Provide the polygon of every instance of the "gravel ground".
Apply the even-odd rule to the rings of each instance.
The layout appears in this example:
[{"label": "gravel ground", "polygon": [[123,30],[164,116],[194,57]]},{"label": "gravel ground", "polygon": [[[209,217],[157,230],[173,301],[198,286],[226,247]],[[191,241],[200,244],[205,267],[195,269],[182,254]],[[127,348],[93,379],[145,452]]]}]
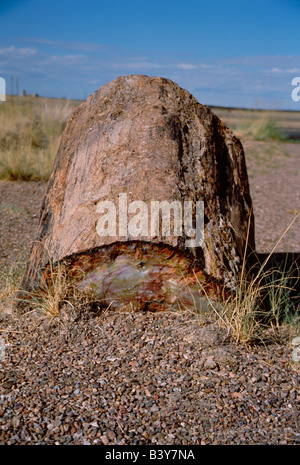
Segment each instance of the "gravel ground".
[{"label": "gravel ground", "polygon": [[[256,247],[259,253],[270,252],[300,210],[300,143],[270,142],[255,141],[246,137],[242,141],[245,152],[250,185],[250,191],[254,206]],[[277,246],[276,252],[293,252],[300,253],[300,215],[296,221]]]},{"label": "gravel ground", "polygon": [[4,321],[2,325],[9,332],[1,334],[6,343],[4,359],[1,364],[0,405],[0,444],[39,444],[43,445],[62,444],[147,445],[262,444],[300,444],[299,413],[299,366],[291,362],[291,347],[281,334],[281,343],[249,348],[231,343],[224,330],[213,324],[200,325],[196,316],[190,313],[106,313],[99,317],[84,314],[59,326],[48,326],[32,317]]},{"label": "gravel ground", "polygon": [[[190,313],[153,314],[149,313],[106,313],[100,317],[83,314],[68,321],[62,320],[61,325],[48,327],[31,315],[16,320],[8,307],[0,316],[0,444],[125,444],[170,445],[219,444],[300,444],[299,413],[299,365],[291,362],[292,345],[290,336],[281,331],[278,342],[263,346],[248,347],[234,344],[220,327],[213,324],[200,325],[196,316]],[[270,250],[299,208],[299,144],[285,144],[283,157],[273,150],[271,163],[259,167],[257,155],[263,153],[263,146],[259,143],[245,141],[246,153],[255,153],[247,160],[256,219],[256,239],[258,253]],[[0,181],[0,271],[9,268],[25,249],[27,255],[35,233],[41,203],[46,187],[46,183],[6,182]],[[299,253],[300,229],[296,224],[278,250]]]}]

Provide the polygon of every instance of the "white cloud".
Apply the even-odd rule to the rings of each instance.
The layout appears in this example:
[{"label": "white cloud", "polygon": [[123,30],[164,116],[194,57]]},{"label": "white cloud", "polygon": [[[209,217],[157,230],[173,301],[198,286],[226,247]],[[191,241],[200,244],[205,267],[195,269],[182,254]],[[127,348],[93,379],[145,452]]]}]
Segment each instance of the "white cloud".
[{"label": "white cloud", "polygon": [[113,50],[113,47],[104,44],[84,42],[78,41],[62,41],[45,39],[37,38],[23,38],[20,40],[53,47],[54,48],[73,50],[87,52],[100,52],[98,51],[108,52]]},{"label": "white cloud", "polygon": [[64,42],[40,39],[33,39],[38,48],[10,46],[0,48],[0,69],[8,76],[14,75],[19,77],[21,81],[35,87],[30,91],[40,93],[49,86],[51,95],[61,95],[65,88],[76,98],[82,98],[84,92],[89,94],[106,82],[125,74],[138,74],[159,75],[173,80],[199,98],[203,103],[212,104],[221,104],[229,106],[250,106],[256,99],[270,100],[272,95],[275,99],[282,101],[282,105],[287,107],[293,104],[290,98],[291,88],[289,74],[296,75],[300,73],[299,65],[300,61],[299,57],[293,56],[270,56],[232,57],[219,59],[215,58],[207,59],[203,62],[199,58],[189,55],[188,59],[181,55],[163,56],[159,53],[141,54],[97,44],[91,44],[79,42]]},{"label": "white cloud", "polygon": [[300,68],[291,68],[293,69],[288,69],[287,72],[290,73],[297,74],[295,73],[300,73]]},{"label": "white cloud", "polygon": [[143,61],[121,61],[120,59],[120,61],[112,63],[108,63],[108,66],[112,69],[120,68],[121,67],[124,69],[132,70],[141,69],[159,69],[164,68],[168,65],[162,63],[158,63],[145,60]]},{"label": "white cloud", "polygon": [[295,74],[300,72],[300,68],[289,68],[283,69],[274,67],[274,68],[271,69],[272,74],[273,73],[284,73]]},{"label": "white cloud", "polygon": [[190,63],[177,63],[179,64],[175,64],[175,67],[179,69],[186,70],[193,70],[198,68],[198,66],[194,64]]},{"label": "white cloud", "polygon": [[32,48],[20,48],[13,46],[9,46],[11,47],[1,48],[0,49],[0,55],[10,55],[14,57],[20,56],[21,57],[31,56],[36,54],[37,50],[38,49]]}]

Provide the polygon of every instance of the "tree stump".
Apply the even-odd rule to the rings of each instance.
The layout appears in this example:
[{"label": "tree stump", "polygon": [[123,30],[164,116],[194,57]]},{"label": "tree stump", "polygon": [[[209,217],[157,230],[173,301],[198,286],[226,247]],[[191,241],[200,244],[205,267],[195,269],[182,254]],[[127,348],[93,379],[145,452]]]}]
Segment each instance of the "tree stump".
[{"label": "tree stump", "polygon": [[203,294],[233,288],[239,280],[245,251],[247,257],[255,250],[253,213],[244,153],[241,143],[208,107],[199,103],[191,94],[173,82],[164,78],[132,75],[120,77],[103,86],[73,111],[63,134],[42,207],[36,239],[32,249],[29,264],[22,281],[22,288],[28,292],[39,289],[49,277],[49,267],[63,262],[69,278],[83,291],[92,295],[105,305],[122,306],[131,302],[138,308],[153,310],[169,308],[181,302],[187,305],[197,305]]}]

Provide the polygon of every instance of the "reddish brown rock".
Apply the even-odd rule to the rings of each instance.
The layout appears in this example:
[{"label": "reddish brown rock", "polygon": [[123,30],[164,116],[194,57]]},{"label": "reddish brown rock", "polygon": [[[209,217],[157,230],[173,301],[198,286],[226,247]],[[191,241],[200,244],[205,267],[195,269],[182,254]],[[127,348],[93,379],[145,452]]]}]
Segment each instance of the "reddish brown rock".
[{"label": "reddish brown rock", "polygon": [[[146,306],[167,303],[190,294],[190,289],[198,293],[197,278],[203,283],[222,283],[229,287],[234,286],[241,270],[249,220],[249,250],[254,250],[254,223],[244,153],[240,142],[209,108],[197,102],[193,96],[171,81],[162,78],[134,75],[119,78],[103,86],[74,110],[64,131],[42,208],[36,242],[33,247],[29,265],[23,280],[23,288],[29,291],[40,285],[42,272],[49,263],[63,260],[67,267],[70,277],[77,280],[79,287],[90,290],[107,305],[113,300],[126,301],[131,300]],[[182,226],[176,224],[176,217],[171,215],[170,232],[151,229],[151,224],[157,225],[152,201],[176,202],[177,213],[182,215]],[[193,226],[201,227],[196,221],[196,205],[204,201],[204,240],[200,247],[202,235],[194,247],[189,247],[191,232],[184,223],[185,200],[193,207]],[[101,236],[105,228],[107,236]]]}]

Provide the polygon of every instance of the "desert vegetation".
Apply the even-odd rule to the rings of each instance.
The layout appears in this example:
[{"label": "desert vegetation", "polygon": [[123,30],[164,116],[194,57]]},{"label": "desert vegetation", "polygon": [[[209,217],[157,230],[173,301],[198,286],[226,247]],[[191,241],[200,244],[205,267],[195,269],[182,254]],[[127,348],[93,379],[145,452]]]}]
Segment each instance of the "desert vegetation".
[{"label": "desert vegetation", "polygon": [[[0,179],[12,181],[46,181],[49,177],[65,124],[73,108],[81,102],[61,99],[47,99],[28,96],[9,98],[6,104],[0,105]],[[208,299],[208,307],[187,309],[197,314],[201,323],[213,319],[228,330],[228,334],[237,342],[251,342],[264,339],[266,335],[270,336],[270,328],[273,328],[273,337],[278,328],[283,325],[294,335],[300,335],[300,307],[294,291],[300,273],[295,271],[296,265],[281,270],[267,266],[268,258],[253,278],[242,275],[239,284],[226,303],[214,302]],[[288,156],[284,149],[278,148],[276,141],[289,141],[289,134],[296,134],[298,114],[261,113],[252,111],[223,109],[212,109],[242,138],[269,142],[261,151],[251,150],[251,159],[255,161],[255,170],[261,166],[266,167],[280,151],[284,156]],[[63,268],[59,267],[52,271],[53,280],[42,295],[31,295],[31,308],[40,318],[56,322],[63,321],[67,310],[76,314],[76,307],[82,311],[83,306],[90,307],[95,302],[89,302],[76,290],[68,288]],[[13,304],[28,257],[28,249],[19,258],[0,272],[0,303],[2,312]],[[281,126],[275,118],[281,116]],[[199,282],[199,293],[203,290]],[[287,229],[293,226],[295,218]],[[276,249],[276,243],[269,255]],[[291,129],[287,133],[288,122]],[[177,308],[182,309],[180,301]]]},{"label": "desert vegetation", "polygon": [[57,152],[61,136],[67,120],[73,108],[79,102],[66,100],[37,98],[32,96],[19,97],[15,97],[8,96],[8,101],[4,104],[0,105],[0,179],[15,180],[47,180],[50,175],[54,159]]},{"label": "desert vegetation", "polygon": [[[297,263],[285,264],[280,268],[268,265],[272,252],[255,269],[246,274],[243,267],[242,274],[237,281],[238,285],[231,292],[227,300],[210,298],[202,284],[198,281],[199,293],[207,296],[207,304],[200,307],[195,305],[188,308],[178,299],[172,311],[193,313],[197,318],[199,325],[216,324],[225,329],[229,338],[237,344],[260,344],[278,340],[282,331],[291,339],[300,335],[300,303],[298,294],[300,274]],[[62,264],[50,264],[50,279],[40,291],[36,292],[25,293],[21,299],[16,298],[20,289],[20,283],[26,264],[24,255],[22,260],[12,263],[6,271],[0,273],[0,313],[11,312],[17,318],[32,314],[46,327],[56,327],[65,334],[84,313],[91,313],[98,316],[109,309],[103,307],[102,303],[83,293],[72,283],[68,280],[66,270]],[[135,308],[131,305],[124,305],[118,312],[134,312]],[[291,228],[298,217],[295,217],[287,229]],[[16,306],[20,303],[22,308],[21,314]]]},{"label": "desert vegetation", "polygon": [[254,140],[259,141],[278,141],[285,141],[291,143],[300,141],[299,118],[299,112],[294,111],[250,110],[212,107],[212,109],[234,132],[239,137],[244,138],[248,136]]},{"label": "desert vegetation", "polygon": [[[214,312],[216,320],[221,326],[227,330],[229,336],[238,343],[247,343],[258,342],[263,343],[277,336],[277,331],[283,327],[289,332],[291,337],[300,334],[300,304],[296,289],[297,289],[300,277],[297,263],[293,263],[288,266],[286,261],[280,269],[279,268],[267,266],[277,245],[276,243],[272,250],[260,264],[258,256],[255,269],[250,269],[249,273],[245,273],[245,257],[241,275],[237,281],[238,285],[232,291],[226,302],[215,302],[208,297],[210,310]],[[296,216],[278,242],[282,239],[287,230],[291,228],[297,218]],[[200,309],[195,309],[197,313]]]},{"label": "desert vegetation", "polygon": [[[299,264],[299,148],[300,112],[272,112],[219,108],[212,109],[239,136],[244,148],[255,219],[257,267],[249,270],[245,265],[235,287],[223,298],[207,296],[187,307],[178,299],[171,311],[157,312],[136,311],[133,304],[114,309],[80,291],[68,278],[63,264],[50,263],[50,278],[42,289],[18,295],[27,265],[51,168],[68,115],[79,102],[26,96],[0,104],[0,223],[0,442],[7,444],[299,444],[299,414],[296,407],[299,394],[300,279]],[[198,280],[199,294],[206,294],[202,284]]]},{"label": "desert vegetation", "polygon": [[[31,96],[17,97],[8,96],[6,104],[0,104],[0,179],[15,180],[47,180],[50,175],[53,163],[67,119],[74,107],[81,102],[73,100],[43,98]],[[258,141],[282,141],[295,142],[299,139],[297,113],[289,112],[278,113],[274,112],[262,112],[212,108],[238,136],[243,137],[248,136]],[[271,151],[277,150],[268,146],[266,156]],[[265,154],[256,156],[260,158]]]}]

